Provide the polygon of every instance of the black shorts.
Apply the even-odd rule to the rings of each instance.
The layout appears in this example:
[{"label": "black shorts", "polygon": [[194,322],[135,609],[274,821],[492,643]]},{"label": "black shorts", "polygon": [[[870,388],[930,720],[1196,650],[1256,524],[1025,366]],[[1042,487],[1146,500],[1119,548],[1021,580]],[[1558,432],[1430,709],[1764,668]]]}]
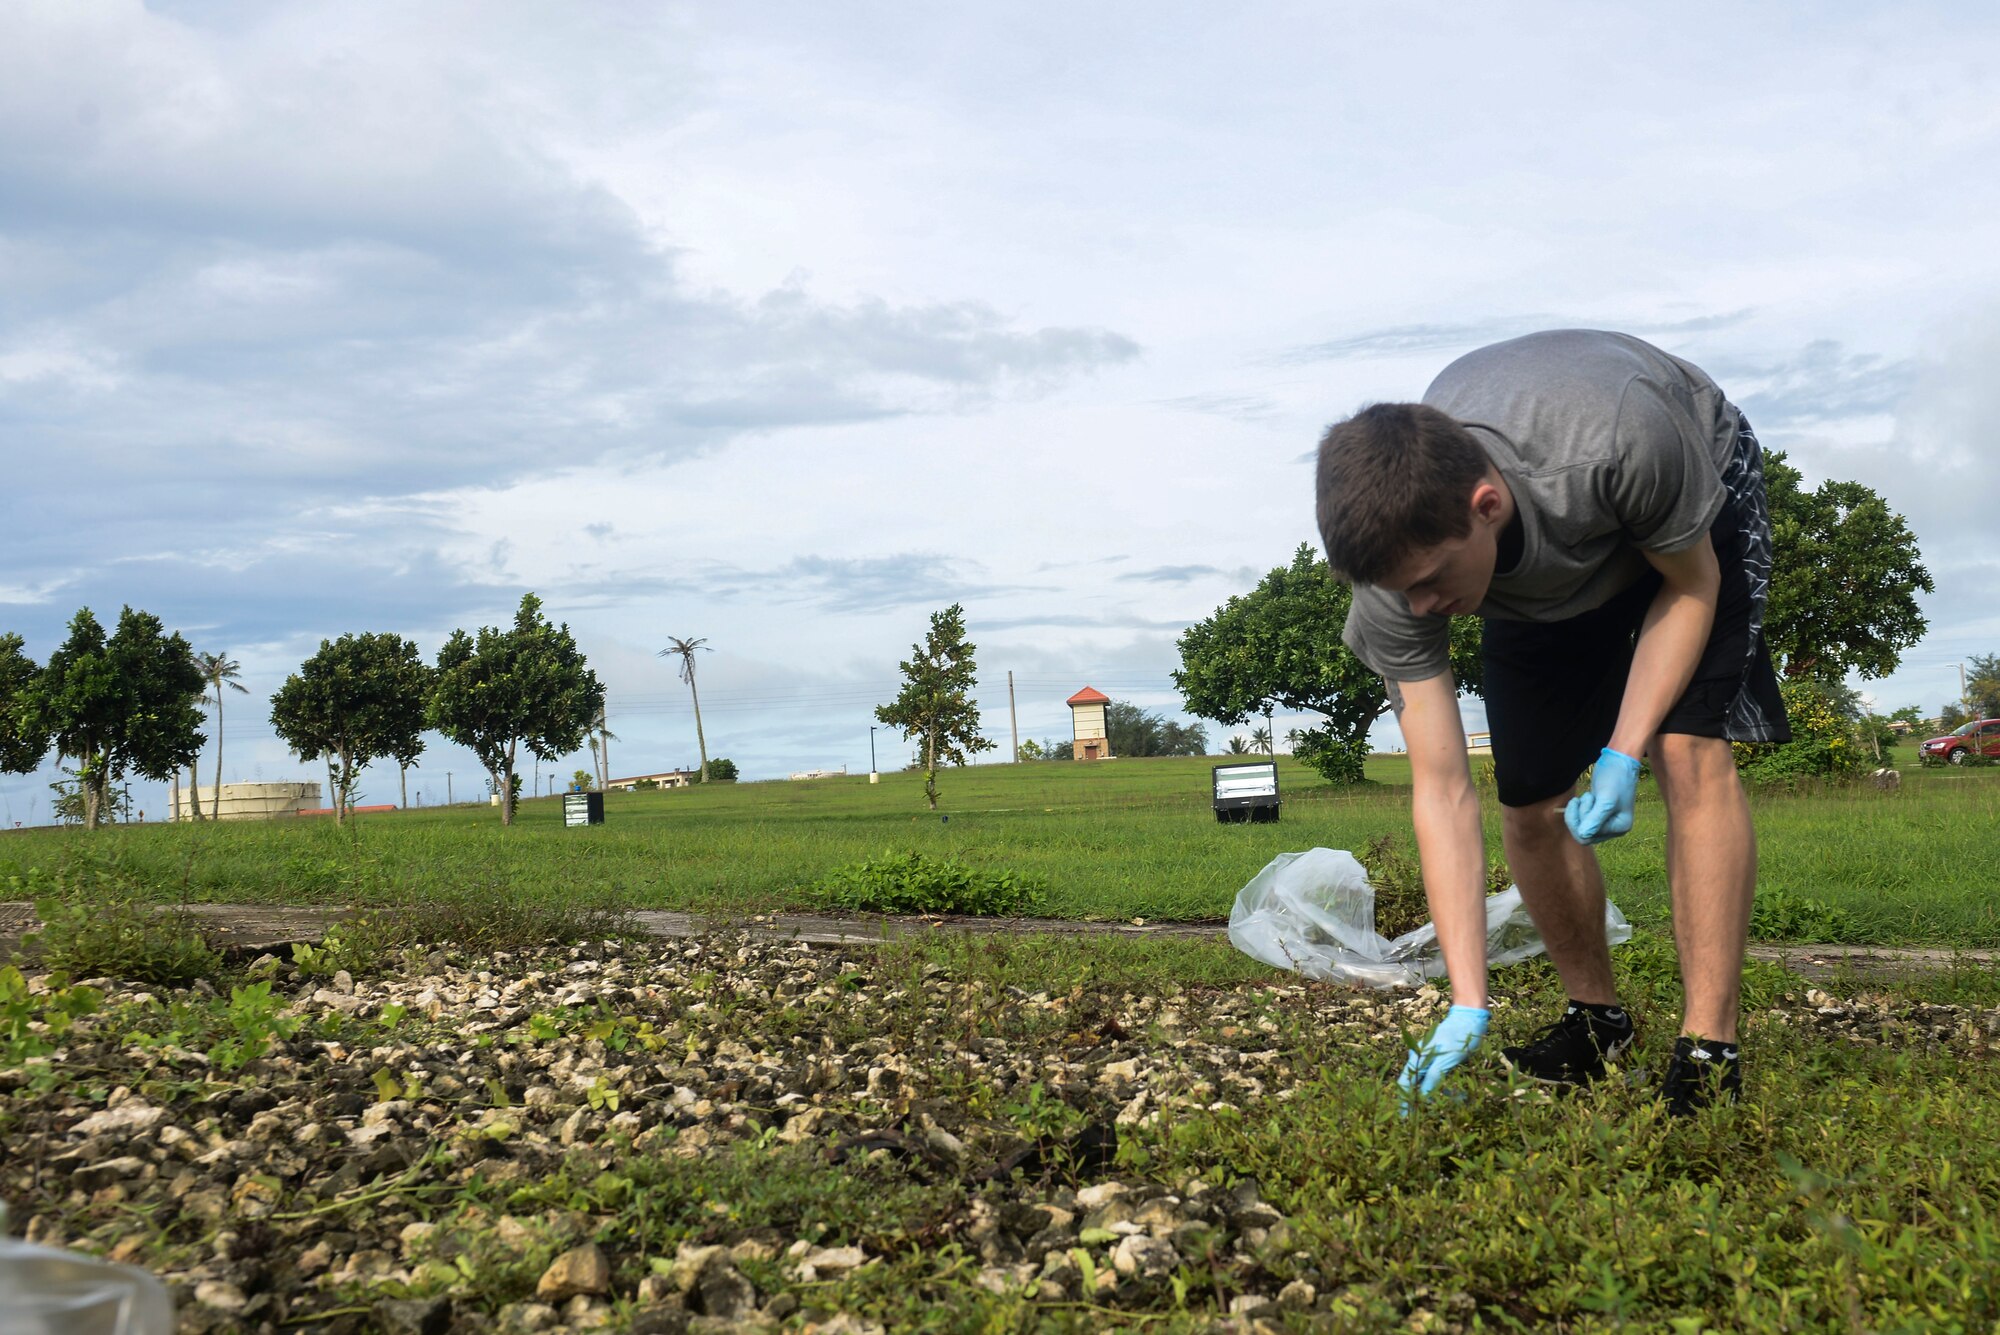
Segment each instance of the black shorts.
[{"label": "black shorts", "polygon": [[[1624,696],[1638,631],[1663,579],[1651,569],[1639,581],[1594,610],[1560,622],[1544,623],[1490,619],[1483,625],[1484,693],[1500,803],[1524,807],[1568,792],[1610,739]],[[1787,742],[1791,732],[1762,629],[1771,568],[1771,535],[1758,442],[1746,421],[1723,477],[1726,501],[1709,532],[1722,575],[1714,623],[1691,682],[1659,727],[1661,732],[1752,742]]]}]

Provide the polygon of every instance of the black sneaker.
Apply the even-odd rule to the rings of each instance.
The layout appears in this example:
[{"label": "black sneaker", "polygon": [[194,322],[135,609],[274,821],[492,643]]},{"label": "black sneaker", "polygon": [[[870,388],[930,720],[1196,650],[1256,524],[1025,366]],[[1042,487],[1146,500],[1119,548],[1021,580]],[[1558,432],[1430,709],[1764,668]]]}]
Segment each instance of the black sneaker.
[{"label": "black sneaker", "polygon": [[1501,1050],[1500,1057],[1515,1073],[1536,1082],[1558,1085],[1583,1085],[1603,1077],[1607,1064],[1616,1062],[1632,1043],[1635,1029],[1628,1013],[1621,1008],[1595,1013],[1571,1002],[1560,1019],[1531,1044]]},{"label": "black sneaker", "polygon": [[1741,1076],[1738,1045],[1681,1036],[1676,1043],[1673,1057],[1663,1080],[1660,1092],[1671,1117],[1685,1117],[1718,1102],[1735,1102],[1740,1098]]}]

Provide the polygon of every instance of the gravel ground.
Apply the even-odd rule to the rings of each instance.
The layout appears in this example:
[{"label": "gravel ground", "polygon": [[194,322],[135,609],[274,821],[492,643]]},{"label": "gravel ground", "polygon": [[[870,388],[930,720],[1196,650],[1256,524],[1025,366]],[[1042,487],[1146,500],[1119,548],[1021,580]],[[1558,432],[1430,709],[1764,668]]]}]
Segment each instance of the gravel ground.
[{"label": "gravel ground", "polygon": [[[56,1054],[0,1071],[0,1189],[33,1240],[87,1248],[151,1267],[172,1285],[188,1331],[286,1331],[877,1330],[838,1303],[872,1272],[1135,1311],[1169,1305],[1174,1274],[1200,1261],[1217,1329],[1253,1330],[1331,1302],[1255,1182],[1153,1181],[1114,1160],[1119,1137],[1177,1110],[1287,1099],[1296,1073],[1274,1013],[1305,1021],[1389,1071],[1405,1029],[1426,1026],[1444,1003],[1437,991],[1371,995],[1310,984],[1187,988],[1161,996],[1088,989],[1032,994],[852,950],[736,937],[573,947],[464,961],[435,950],[382,978],[308,978],[272,957],[256,966],[298,1032],[234,1071],[186,1032],[170,997],[100,979],[107,1005],[63,1034]],[[1765,1018],[1855,1043],[1943,1042],[1990,1054],[2000,1043],[2000,1011],[1840,1000],[1814,990]],[[884,1219],[826,1224],[757,1208],[759,1158],[835,1168],[879,1199]],[[651,1233],[639,1197],[538,1190],[548,1180],[602,1184],[647,1163],[690,1178],[718,1164],[753,1165]]]}]

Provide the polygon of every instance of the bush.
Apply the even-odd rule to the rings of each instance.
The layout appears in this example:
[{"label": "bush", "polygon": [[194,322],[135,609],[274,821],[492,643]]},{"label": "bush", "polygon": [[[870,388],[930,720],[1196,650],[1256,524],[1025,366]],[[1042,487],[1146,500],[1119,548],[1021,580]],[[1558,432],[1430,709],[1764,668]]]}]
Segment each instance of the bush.
[{"label": "bush", "polygon": [[328,977],[344,968],[353,975],[380,971],[401,951],[447,945],[473,953],[534,948],[637,936],[624,906],[531,900],[493,888],[451,888],[426,889],[420,899],[373,909],[330,927],[319,945],[294,944],[294,963],[308,976]]},{"label": "bush", "polygon": [[[1418,928],[1431,920],[1418,854],[1403,849],[1393,835],[1384,835],[1370,842],[1356,858],[1362,863],[1375,894],[1374,904],[1376,931],[1389,940]],[[1495,858],[1489,863],[1487,893],[1503,892],[1511,884],[1505,861]]]},{"label": "bush", "polygon": [[34,901],[42,927],[23,942],[44,967],[79,977],[109,977],[155,985],[182,985],[219,974],[223,961],[185,905],[163,907],[151,901],[137,878],[118,860],[66,852],[53,874],[41,882],[48,890]]},{"label": "bush", "polygon": [[1857,730],[1856,722],[1842,711],[1838,698],[1825,684],[1804,678],[1783,680],[1780,685],[1794,739],[1784,744],[1732,744],[1743,779],[1755,783],[1790,783],[1802,779],[1851,779],[1875,767],[1874,748],[1865,733]]},{"label": "bush", "polygon": [[1853,918],[1845,911],[1815,898],[1780,889],[1760,890],[1753,899],[1749,930],[1750,937],[1755,940],[1812,943],[1830,943],[1848,940],[1854,932]]},{"label": "bush", "polygon": [[1364,780],[1364,766],[1368,751],[1366,739],[1344,741],[1334,737],[1328,726],[1294,731],[1290,736],[1294,756],[1332,783],[1358,783]]},{"label": "bush", "polygon": [[931,859],[915,851],[903,854],[885,853],[883,857],[837,870],[815,887],[829,907],[850,911],[905,914],[938,913],[990,916],[1030,914],[1042,910],[1046,893],[1041,883],[1011,871],[981,871],[948,859]]}]

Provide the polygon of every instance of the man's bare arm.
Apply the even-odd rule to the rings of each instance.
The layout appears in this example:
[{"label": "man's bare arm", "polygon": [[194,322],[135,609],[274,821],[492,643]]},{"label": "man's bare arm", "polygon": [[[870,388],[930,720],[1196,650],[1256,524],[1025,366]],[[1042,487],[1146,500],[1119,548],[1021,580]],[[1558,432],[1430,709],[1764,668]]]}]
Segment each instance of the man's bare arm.
[{"label": "man's bare arm", "polygon": [[1421,682],[1387,682],[1390,698],[1409,751],[1413,777],[1413,817],[1426,894],[1457,1005],[1484,1009],[1487,1004],[1485,905],[1485,851],[1478,799],[1470,778],[1465,737],[1452,676],[1446,672]]},{"label": "man's bare arm", "polygon": [[1711,543],[1705,538],[1677,553],[1642,552],[1648,562],[1662,573],[1664,584],[1648,610],[1640,632],[1618,719],[1610,743],[1612,749],[1640,759],[1663,719],[1688,686],[1712,628],[1720,585],[1720,569]]}]

